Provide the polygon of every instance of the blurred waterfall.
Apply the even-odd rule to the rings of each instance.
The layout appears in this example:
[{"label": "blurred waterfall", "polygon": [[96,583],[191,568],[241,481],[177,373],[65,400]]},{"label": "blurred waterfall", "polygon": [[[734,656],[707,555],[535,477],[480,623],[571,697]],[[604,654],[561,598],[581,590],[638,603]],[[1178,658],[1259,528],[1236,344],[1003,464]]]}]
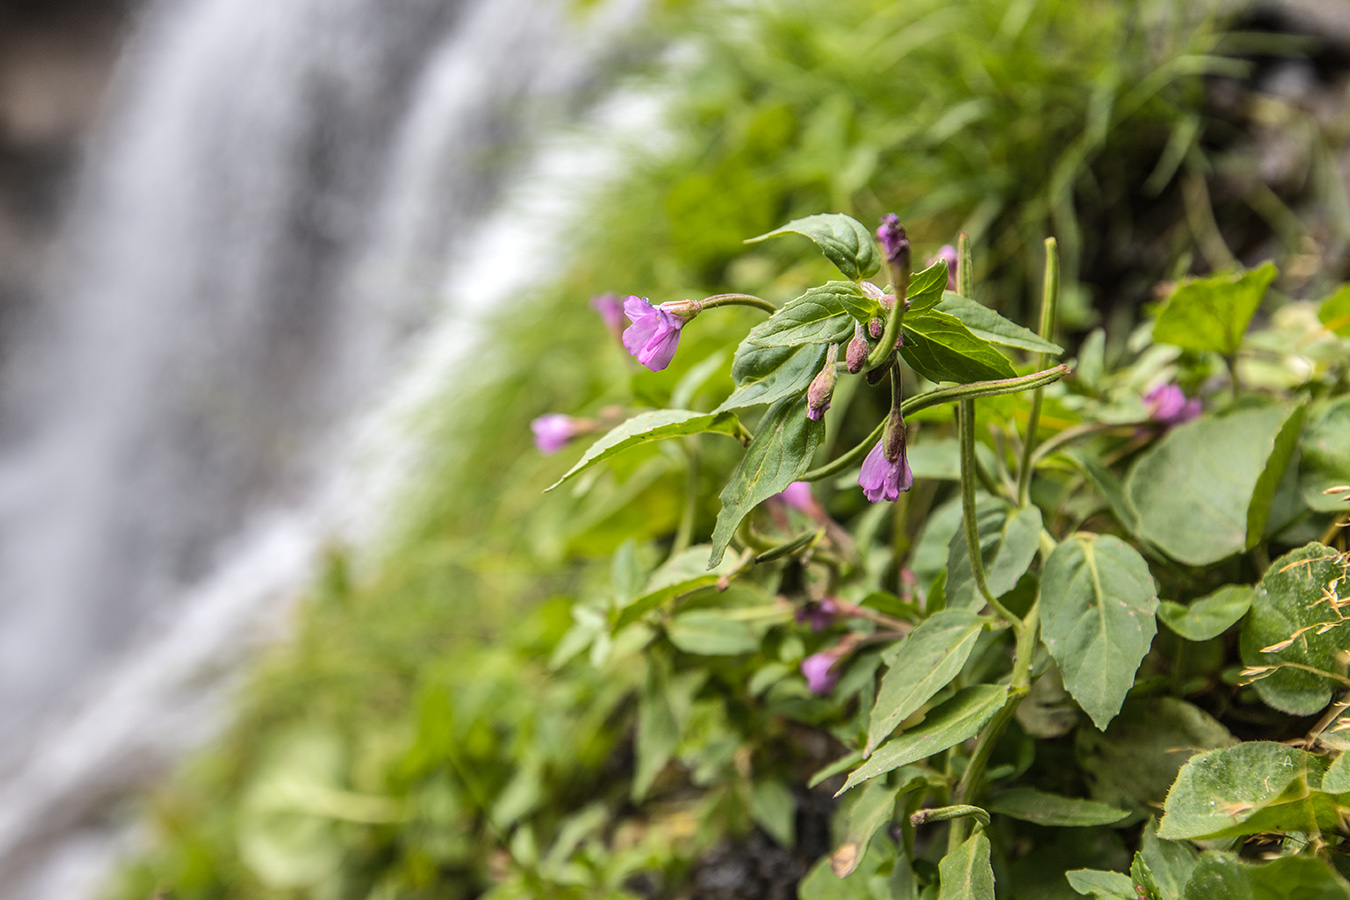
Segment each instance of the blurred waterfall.
[{"label": "blurred waterfall", "polygon": [[[415,337],[440,311],[456,252],[484,239],[485,222],[542,133],[594,110],[621,35],[640,18],[643,0],[611,2],[582,17],[564,0],[163,0],[149,7],[119,69],[110,113],[75,205],[44,310],[15,346],[0,411],[0,897],[72,897],[112,847],[97,810],[210,732],[225,672],[250,642],[277,631],[285,603],[312,570],[332,519],[333,473],[355,419],[406,364]],[[465,324],[451,322],[427,352],[444,362],[466,343]],[[508,269],[534,250],[519,222],[504,249]]]}]

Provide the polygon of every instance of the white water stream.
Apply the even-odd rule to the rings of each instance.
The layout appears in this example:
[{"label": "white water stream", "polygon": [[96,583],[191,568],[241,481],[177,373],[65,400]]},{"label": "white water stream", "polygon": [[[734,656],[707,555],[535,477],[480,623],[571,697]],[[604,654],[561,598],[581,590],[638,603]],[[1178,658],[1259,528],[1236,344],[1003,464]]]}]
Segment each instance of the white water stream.
[{"label": "white water stream", "polygon": [[623,140],[651,139],[659,101],[613,94],[588,107],[579,100],[643,7],[642,0],[611,3],[582,23],[556,0],[263,0],[167,0],[150,10],[121,70],[116,106],[76,207],[50,313],[13,365],[18,389],[0,400],[0,873],[0,898],[87,897],[128,834],[107,810],[219,727],[229,688],[257,643],[285,634],[290,605],[330,541],[370,544],[417,460],[418,444],[408,427],[481,334],[476,315],[558,264],[566,222],[585,192],[616,170]]}]

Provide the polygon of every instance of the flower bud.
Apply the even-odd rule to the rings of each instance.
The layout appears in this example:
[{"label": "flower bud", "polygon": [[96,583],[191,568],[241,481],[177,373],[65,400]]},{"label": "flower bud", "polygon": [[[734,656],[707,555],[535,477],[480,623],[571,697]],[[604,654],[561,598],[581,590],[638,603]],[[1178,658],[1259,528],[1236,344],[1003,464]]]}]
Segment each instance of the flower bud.
[{"label": "flower bud", "polygon": [[884,333],[885,321],[878,317],[873,317],[868,324],[868,332],[873,339],[880,339]]},{"label": "flower bud", "polygon": [[807,389],[807,417],[814,421],[820,420],[826,410],[828,410],[837,379],[835,369],[838,353],[838,345],[831,344],[828,348],[825,364]]},{"label": "flower bud", "polygon": [[856,374],[861,371],[870,352],[870,346],[867,340],[866,332],[862,323],[856,323],[854,336],[848,345],[846,352],[846,359],[847,369],[850,374]]}]

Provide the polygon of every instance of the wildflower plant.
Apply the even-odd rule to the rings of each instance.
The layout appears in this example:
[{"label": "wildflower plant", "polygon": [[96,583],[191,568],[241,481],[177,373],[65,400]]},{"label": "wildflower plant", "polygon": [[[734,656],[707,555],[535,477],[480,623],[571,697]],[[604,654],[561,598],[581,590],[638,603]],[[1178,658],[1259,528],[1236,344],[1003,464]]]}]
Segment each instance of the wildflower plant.
[{"label": "wildflower plant", "polygon": [[[1276,274],[1273,266],[1182,283],[1134,336],[1089,335],[1072,362],[1055,342],[1059,259],[1048,239],[1038,328],[1021,327],[978,300],[968,239],[913,273],[909,236],[892,215],[873,230],[839,214],[803,217],[753,240],[805,235],[842,274],[779,304],[740,293],[658,303],[630,296],[623,346],[649,369],[681,368],[677,340],[720,306],[751,306],[763,314],[734,349],[725,389],[712,378],[725,355],[691,361],[671,393],[682,405],[638,411],[594,442],[554,485],[590,491],[597,466],[658,441],[676,439],[687,461],[687,502],[678,528],[664,540],[620,547],[611,596],[581,605],[554,661],[560,665],[589,649],[593,665],[621,655],[641,663],[631,801],[676,803],[697,785],[699,817],[752,824],[790,844],[805,794],[825,790],[836,799],[831,850],[800,884],[800,897],[994,898],[1084,895],[1135,900],[1197,900],[1212,897],[1350,897],[1350,756],[1350,555],[1344,549],[1350,487],[1350,367],[1337,304],[1284,306],[1259,333],[1247,334]],[[731,455],[702,446],[706,435],[740,444]]]}]

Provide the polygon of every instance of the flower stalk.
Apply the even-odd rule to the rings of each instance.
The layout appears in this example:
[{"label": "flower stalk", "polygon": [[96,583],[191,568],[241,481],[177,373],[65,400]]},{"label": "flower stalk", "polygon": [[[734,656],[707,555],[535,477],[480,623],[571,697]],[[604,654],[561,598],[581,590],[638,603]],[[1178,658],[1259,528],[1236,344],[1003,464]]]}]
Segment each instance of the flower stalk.
[{"label": "flower stalk", "polygon": [[[1046,256],[1043,293],[1038,334],[1045,340],[1051,340],[1056,319],[1060,280],[1060,267],[1056,239],[1052,237],[1045,239]],[[1043,399],[1043,387],[1037,387],[1033,391],[1017,486],[1017,502],[1020,507],[1028,506],[1031,475],[1034,467],[1036,440]],[[1037,357],[1037,369],[1043,369],[1048,362],[1048,355],[1042,351]]]}]

